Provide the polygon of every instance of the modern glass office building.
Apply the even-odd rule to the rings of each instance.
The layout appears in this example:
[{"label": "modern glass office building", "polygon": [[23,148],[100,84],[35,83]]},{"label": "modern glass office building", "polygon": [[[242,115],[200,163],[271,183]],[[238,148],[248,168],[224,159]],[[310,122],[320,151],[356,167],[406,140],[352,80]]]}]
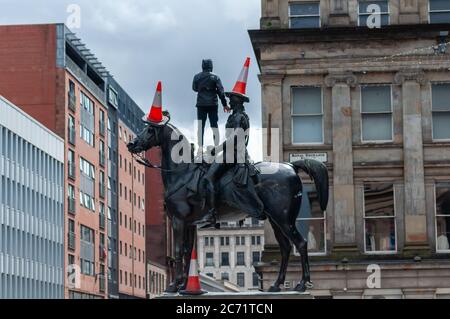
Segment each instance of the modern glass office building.
[{"label": "modern glass office building", "polygon": [[24,298],[43,299],[64,298],[64,185],[64,141],[4,98],[0,96],[0,299],[10,298],[19,299]]}]

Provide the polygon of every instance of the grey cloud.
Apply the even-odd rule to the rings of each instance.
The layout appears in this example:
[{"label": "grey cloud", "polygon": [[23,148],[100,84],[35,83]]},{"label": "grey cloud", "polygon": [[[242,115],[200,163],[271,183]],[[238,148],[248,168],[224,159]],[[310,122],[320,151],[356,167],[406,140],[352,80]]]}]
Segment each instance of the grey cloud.
[{"label": "grey cloud", "polygon": [[[175,0],[111,0],[107,1],[95,0],[40,0],[3,0],[1,7],[0,24],[16,24],[65,22],[68,15],[66,9],[69,4],[78,4],[81,8],[81,29],[73,29],[141,107],[147,111],[151,103],[157,81],[162,80],[164,84],[163,101],[164,107],[171,112],[175,125],[190,128],[195,119],[195,95],[191,88],[192,78],[201,68],[201,59],[212,58],[215,63],[215,72],[220,75],[226,89],[231,90],[239,74],[246,56],[253,57],[249,76],[248,93],[252,101],[247,107],[253,127],[261,127],[261,107],[260,86],[257,78],[258,70],[247,31],[258,27],[260,14],[260,0],[193,0],[189,1]],[[220,117],[221,126],[226,121],[226,115],[222,113]]]}]

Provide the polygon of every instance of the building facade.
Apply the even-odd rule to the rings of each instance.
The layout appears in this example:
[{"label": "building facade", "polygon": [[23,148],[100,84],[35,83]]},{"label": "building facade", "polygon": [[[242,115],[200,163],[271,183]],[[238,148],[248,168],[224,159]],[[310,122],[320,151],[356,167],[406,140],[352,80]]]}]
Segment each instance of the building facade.
[{"label": "building facade", "polygon": [[167,271],[167,267],[153,263],[147,260],[147,298],[152,299],[157,297],[163,295],[163,294],[167,287],[168,278]]},{"label": "building facade", "polygon": [[64,140],[49,130],[8,101],[0,96],[0,287],[0,299],[64,299],[64,262],[65,258],[64,245],[64,205]]},{"label": "building facade", "polygon": [[[306,185],[298,221],[299,230],[308,239],[315,295],[338,298],[355,297],[359,298],[386,297],[399,298],[422,297],[437,298],[448,296],[450,285],[449,241],[450,231],[449,203],[450,193],[450,132],[448,124],[450,89],[450,36],[450,2],[437,0],[349,1],[331,0],[309,1],[263,0],[260,30],[251,30],[250,35],[261,71],[263,126],[269,128],[269,136],[280,142],[278,148],[265,137],[266,154],[279,156],[281,160],[290,161],[306,157],[315,158],[327,164],[330,177],[330,200],[326,213],[317,208],[316,192],[310,181],[302,175]],[[262,264],[257,268],[263,277],[263,285],[266,290],[276,277],[278,266],[269,262],[279,258],[278,246],[271,230],[268,226],[265,231],[266,243]],[[298,257],[294,257],[285,287],[292,287],[293,281],[300,276]],[[382,281],[373,289],[367,283],[368,275],[379,269]]]},{"label": "building facade", "polygon": [[119,293],[122,298],[137,297],[142,298],[146,298],[146,284],[145,231],[145,168],[134,161],[132,154],[127,151],[127,143],[134,139],[135,135],[125,123],[119,120],[119,174],[119,231],[120,235],[119,242]]},{"label": "building facade", "polygon": [[[119,245],[121,236],[129,236],[119,225],[119,212],[125,210],[120,207],[119,194],[120,173],[119,160],[121,153],[130,154],[119,138],[119,120],[138,122],[133,118],[139,115],[126,108],[131,102],[137,106],[80,39],[63,24],[29,25],[0,26],[1,45],[0,50],[0,93],[65,140],[64,196],[67,200],[64,217],[65,243],[65,298],[120,298]],[[125,271],[132,276],[133,289],[139,289],[139,276],[133,262],[123,266]],[[139,251],[145,256],[145,240],[142,245],[137,241],[141,247],[132,246],[132,252],[136,248],[136,259]],[[134,177],[121,182],[122,187],[133,188]],[[141,262],[141,288],[145,281],[145,262]],[[141,220],[136,220],[136,233],[140,224],[145,225],[145,216],[143,212]],[[144,171],[140,170],[140,181],[144,189]],[[138,297],[145,297],[145,289],[140,288]],[[126,213],[131,217],[133,208],[127,206]],[[139,130],[138,125],[132,124],[130,130]],[[143,190],[138,196],[145,202]],[[136,197],[136,203],[131,207],[141,207]]]},{"label": "building facade", "polygon": [[252,219],[247,219],[241,227],[234,222],[226,223],[222,223],[220,230],[214,229],[198,229],[198,260],[201,273],[218,281],[230,282],[240,289],[241,291],[256,290],[260,288],[260,279],[253,266],[261,261],[264,244],[264,224]]}]

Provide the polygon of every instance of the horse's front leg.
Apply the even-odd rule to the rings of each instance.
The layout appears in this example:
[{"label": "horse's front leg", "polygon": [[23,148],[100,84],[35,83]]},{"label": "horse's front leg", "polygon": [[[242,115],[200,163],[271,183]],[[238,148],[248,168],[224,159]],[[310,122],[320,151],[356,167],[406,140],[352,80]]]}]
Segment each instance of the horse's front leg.
[{"label": "horse's front leg", "polygon": [[174,218],[172,224],[173,224],[175,256],[175,277],[174,282],[170,285],[166,291],[168,293],[176,293],[180,290],[180,286],[184,283],[184,269],[183,264],[184,258],[183,260],[185,250],[184,249],[185,224],[181,220]]}]

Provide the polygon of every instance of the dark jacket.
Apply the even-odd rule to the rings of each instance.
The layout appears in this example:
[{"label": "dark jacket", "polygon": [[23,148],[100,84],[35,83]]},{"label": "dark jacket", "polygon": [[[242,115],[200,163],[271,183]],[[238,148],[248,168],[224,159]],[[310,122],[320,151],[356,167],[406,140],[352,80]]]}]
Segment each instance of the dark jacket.
[{"label": "dark jacket", "polygon": [[219,97],[223,106],[226,106],[227,104],[222,83],[219,77],[213,73],[213,65],[212,60],[203,60],[202,67],[203,71],[195,76],[193,82],[193,90],[198,93],[196,107],[218,107],[218,98]]}]

